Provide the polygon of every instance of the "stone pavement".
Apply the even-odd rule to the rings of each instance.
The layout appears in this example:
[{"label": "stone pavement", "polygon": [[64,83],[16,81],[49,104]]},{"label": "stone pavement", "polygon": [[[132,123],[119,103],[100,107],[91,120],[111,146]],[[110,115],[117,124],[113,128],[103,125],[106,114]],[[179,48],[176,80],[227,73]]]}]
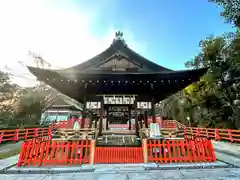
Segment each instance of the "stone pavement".
[{"label": "stone pavement", "polygon": [[194,180],[239,180],[240,174],[240,169],[230,168],[224,168],[222,169],[192,169],[170,170],[166,170],[138,171],[140,170],[132,171],[105,172],[71,173],[47,174],[42,173],[40,174],[30,174],[32,173],[24,174],[0,174],[0,179],[3,180],[69,180],[102,180],[106,179],[111,180]]},{"label": "stone pavement", "polygon": [[213,146],[215,151],[226,154],[233,156],[240,157],[240,144],[227,142],[219,141],[212,141]]},{"label": "stone pavement", "polygon": [[220,142],[212,141],[212,142],[215,152],[217,159],[236,166],[240,167],[240,144],[234,143],[222,142],[221,140]]},{"label": "stone pavement", "polygon": [[8,157],[10,158],[0,160],[0,171],[4,169],[9,166],[11,166],[17,163],[19,156],[20,155],[15,155],[17,156]]}]

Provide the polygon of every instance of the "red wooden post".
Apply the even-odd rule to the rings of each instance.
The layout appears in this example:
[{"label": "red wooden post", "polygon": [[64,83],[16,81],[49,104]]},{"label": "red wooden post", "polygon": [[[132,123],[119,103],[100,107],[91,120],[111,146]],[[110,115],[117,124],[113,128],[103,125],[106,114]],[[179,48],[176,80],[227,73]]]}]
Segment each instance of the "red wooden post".
[{"label": "red wooden post", "polygon": [[38,137],[38,128],[35,128],[34,131],[34,137]]},{"label": "red wooden post", "polygon": [[51,140],[52,138],[52,128],[49,128],[48,131],[48,136]]},{"label": "red wooden post", "polygon": [[28,129],[25,129],[25,132],[24,139],[27,139],[28,137]]},{"label": "red wooden post", "polygon": [[22,162],[23,162],[23,158],[26,152],[26,148],[24,147],[26,147],[26,143],[24,141],[21,146],[19,158],[17,163],[17,167],[20,167]]},{"label": "red wooden post", "polygon": [[148,147],[147,143],[147,139],[142,139],[142,145],[143,153],[143,157],[144,163],[148,163],[148,149],[147,145]]},{"label": "red wooden post", "polygon": [[0,145],[3,141],[4,131],[3,130],[0,134]]},{"label": "red wooden post", "polygon": [[233,142],[232,133],[231,134],[231,129],[228,129],[228,133],[229,139],[232,143]]},{"label": "red wooden post", "polygon": [[184,139],[187,139],[187,130],[185,126],[184,129]]},{"label": "red wooden post", "polygon": [[199,128],[195,129],[197,130],[197,132],[196,136],[199,137],[200,137],[200,129]]},{"label": "red wooden post", "polygon": [[16,129],[13,141],[17,142],[19,139],[19,129]]},{"label": "red wooden post", "polygon": [[220,140],[219,131],[218,129],[215,129],[215,139],[216,141]]}]

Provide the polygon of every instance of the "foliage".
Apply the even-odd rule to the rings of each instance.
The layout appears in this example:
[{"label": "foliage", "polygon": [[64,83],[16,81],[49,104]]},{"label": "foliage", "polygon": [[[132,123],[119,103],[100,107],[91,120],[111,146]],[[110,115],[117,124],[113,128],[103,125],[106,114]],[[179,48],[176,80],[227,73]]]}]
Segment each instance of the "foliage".
[{"label": "foliage", "polygon": [[212,2],[223,8],[223,12],[221,12],[221,16],[225,18],[226,20],[226,22],[233,24],[238,27],[240,27],[240,0],[209,0],[209,2]]},{"label": "foliage", "polygon": [[[158,108],[164,116],[167,116],[181,121],[185,124],[196,126],[231,128],[240,128],[240,34],[239,29],[237,29],[235,33],[226,33],[221,36],[213,37],[209,37],[199,42],[200,52],[192,60],[185,62],[185,67],[194,69],[206,67],[209,68],[207,74],[202,77],[200,81],[189,86],[182,91],[168,98],[162,102]],[[223,9],[221,15],[226,21],[226,22],[234,25],[238,28],[240,27],[240,0],[208,0],[211,2],[219,6]]]},{"label": "foliage", "polygon": [[49,106],[58,100],[58,93],[51,88],[47,86],[43,83],[40,83],[35,86],[31,87],[20,87],[10,81],[10,74],[0,71],[0,80],[1,78],[0,87],[0,95],[1,93],[0,104],[1,109],[0,112],[0,128],[4,127],[15,126],[23,126],[21,125],[28,126],[39,125],[41,114],[45,107]]},{"label": "foliage", "polygon": [[[182,91],[170,97],[161,103],[165,113],[162,115],[180,120],[185,124],[189,123],[192,125],[211,127],[240,128],[240,118],[239,114],[240,104],[236,104],[240,97],[240,33],[233,34],[231,33],[216,37],[210,37],[203,41],[201,41],[199,45],[201,50],[199,54],[192,60],[185,63],[186,67],[191,68],[196,68],[205,67],[209,68],[207,73],[200,81],[189,86]],[[189,117],[189,121],[186,121],[187,117]]]},{"label": "foliage", "polygon": [[10,79],[10,75],[7,73],[0,71],[0,110],[1,108],[0,115],[0,125],[7,121],[9,121],[9,119],[13,117],[14,111],[12,104],[14,103],[13,98],[17,95],[16,91],[18,87],[17,85],[11,83]]},{"label": "foliage", "polygon": [[[20,87],[15,84],[11,82],[11,77],[10,73],[6,73],[0,70],[0,128],[9,128],[19,126],[34,126],[39,125],[40,120],[42,112],[48,107],[56,103],[63,104],[66,100],[70,103],[75,103],[71,99],[66,97],[42,82],[38,82],[36,86],[30,87]],[[42,57],[34,53],[30,53],[36,66],[40,68],[50,67],[50,63],[46,62]]]}]

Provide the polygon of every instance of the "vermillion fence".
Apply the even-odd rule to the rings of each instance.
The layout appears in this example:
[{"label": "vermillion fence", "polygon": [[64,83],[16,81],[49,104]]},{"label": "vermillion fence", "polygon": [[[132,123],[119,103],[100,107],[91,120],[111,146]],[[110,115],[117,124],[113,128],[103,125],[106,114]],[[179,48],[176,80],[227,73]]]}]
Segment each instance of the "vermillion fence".
[{"label": "vermillion fence", "polygon": [[52,128],[27,128],[29,129],[24,129],[6,130],[0,130],[0,143],[5,142],[12,141],[16,142],[20,140],[24,140],[31,139],[35,138],[42,137],[46,136],[51,138],[52,136]]},{"label": "vermillion fence", "polygon": [[187,139],[204,138],[219,141],[228,141],[233,142],[240,143],[240,130],[225,129],[221,129],[203,128],[185,127],[184,130],[184,137]]},{"label": "vermillion fence", "polygon": [[[224,129],[202,128],[191,127],[187,127],[175,120],[162,120],[159,118],[157,118],[157,124],[158,122],[163,131],[170,128],[169,133],[171,130],[171,135],[174,135],[175,137],[173,130],[177,132],[175,134],[179,134],[178,132],[183,131],[184,131],[184,137],[187,139],[192,139],[198,137],[210,139],[218,141],[227,141],[231,142],[240,143],[240,130]],[[25,129],[5,130],[0,130],[0,144],[4,142],[8,142],[11,141],[16,142],[20,140],[25,140],[45,136],[52,137],[52,130],[60,128],[61,129],[72,129],[73,124],[73,120],[68,121],[70,122],[61,122],[56,124],[52,124],[49,128],[29,128]],[[122,125],[110,125],[109,128],[128,128],[129,125],[125,124],[120,124]],[[90,125],[90,120],[86,119],[85,118],[86,125],[85,123],[85,128],[89,127]],[[135,124],[132,124],[132,130],[135,129]]]},{"label": "vermillion fence", "polygon": [[94,158],[94,163],[99,164],[113,164],[132,163],[143,163],[143,154],[142,147],[96,147]]},{"label": "vermillion fence", "polygon": [[211,141],[206,139],[186,140],[150,140],[144,139],[143,142],[142,147],[96,147],[95,140],[66,141],[62,141],[38,139],[32,139],[34,140],[27,141],[22,144],[19,160],[17,164],[18,167],[23,166],[45,166],[68,165],[93,164],[99,164],[134,163],[146,163],[150,162],[161,163],[180,163],[207,162],[212,162],[216,161],[216,157],[214,151]]},{"label": "vermillion fence", "polygon": [[59,165],[73,165],[88,164],[90,161],[89,156],[90,158],[90,153],[91,141],[87,140],[74,141],[70,142],[64,141],[40,141],[33,139],[35,140],[28,141],[23,143],[22,145],[20,154],[19,159],[17,165],[18,167],[23,166],[38,166],[42,165],[45,166],[50,165],[48,166]]},{"label": "vermillion fence", "polygon": [[193,162],[212,162],[216,161],[216,157],[214,151],[211,141],[204,139],[202,140],[148,140],[147,143],[147,161],[149,162],[164,163]]}]

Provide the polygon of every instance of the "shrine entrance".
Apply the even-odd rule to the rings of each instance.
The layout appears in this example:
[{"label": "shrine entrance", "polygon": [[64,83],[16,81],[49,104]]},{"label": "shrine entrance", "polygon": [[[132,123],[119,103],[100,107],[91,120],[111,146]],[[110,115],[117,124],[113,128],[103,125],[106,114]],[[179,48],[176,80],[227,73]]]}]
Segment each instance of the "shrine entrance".
[{"label": "shrine entrance", "polygon": [[147,116],[147,111],[154,107],[151,102],[139,101],[141,97],[137,95],[97,95],[94,97],[89,97],[88,100],[94,99],[98,99],[98,101],[86,101],[86,109],[87,109],[95,113],[99,120],[96,123],[96,127],[99,128],[99,135],[102,135],[102,131],[105,134],[113,133],[111,134],[133,134],[138,135],[139,128],[148,127],[147,121],[148,117]]}]

